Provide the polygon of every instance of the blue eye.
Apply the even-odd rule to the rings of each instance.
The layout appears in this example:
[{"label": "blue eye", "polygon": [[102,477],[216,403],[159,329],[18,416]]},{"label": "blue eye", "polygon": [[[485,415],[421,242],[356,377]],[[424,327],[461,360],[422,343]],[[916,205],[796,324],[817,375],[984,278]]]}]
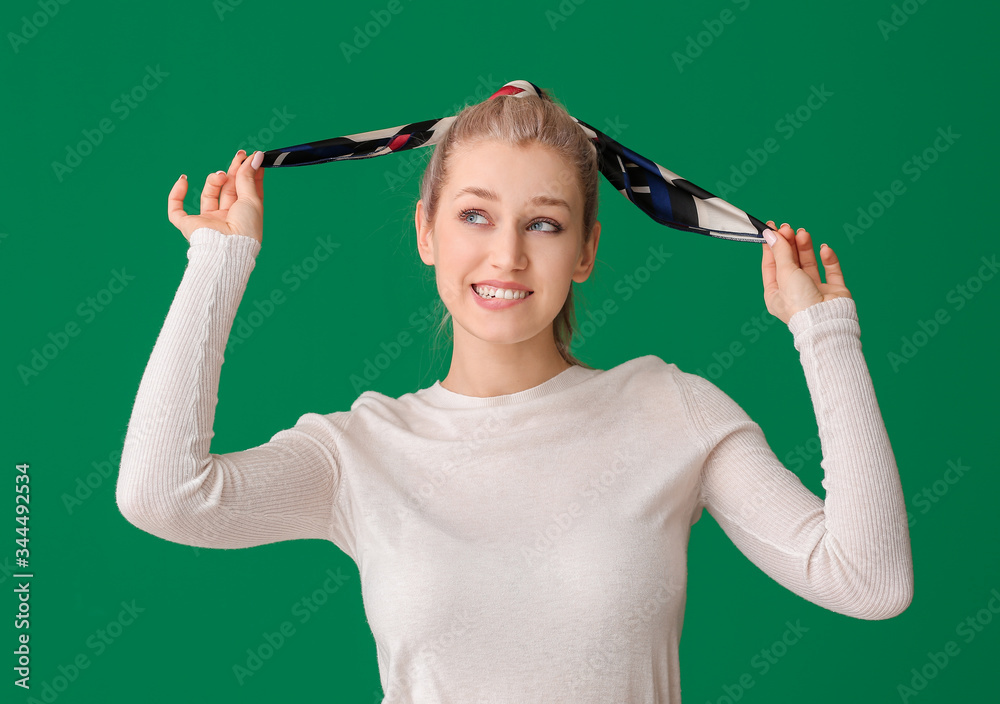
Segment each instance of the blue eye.
[{"label": "blue eye", "polygon": [[468,222],[467,218],[471,215],[483,217],[481,214],[476,211],[470,210],[466,210],[461,213],[460,216],[463,221]]},{"label": "blue eye", "polygon": [[532,225],[539,224],[547,224],[553,226],[554,230],[541,230],[539,231],[552,232],[558,232],[562,230],[562,228],[553,222],[548,220],[539,220],[532,223]]},{"label": "blue eye", "polygon": [[[545,218],[541,218],[531,223],[530,227],[539,224],[546,224],[550,225],[555,229],[547,230],[534,230],[532,231],[555,233],[561,232],[564,228],[554,221]],[[461,221],[471,224],[480,224],[469,221],[469,216],[476,216],[486,219],[479,211],[470,209],[461,211],[459,215]]]}]

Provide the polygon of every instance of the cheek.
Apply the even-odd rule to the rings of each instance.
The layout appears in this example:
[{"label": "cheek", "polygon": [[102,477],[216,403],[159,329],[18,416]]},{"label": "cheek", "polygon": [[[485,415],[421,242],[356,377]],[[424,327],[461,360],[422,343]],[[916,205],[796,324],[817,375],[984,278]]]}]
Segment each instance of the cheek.
[{"label": "cheek", "polygon": [[470,264],[460,258],[456,258],[454,251],[441,255],[436,259],[435,273],[439,295],[445,300],[454,300],[460,295],[464,294],[464,281],[471,271]]},{"label": "cheek", "polygon": [[443,301],[453,302],[459,300],[459,296],[465,293],[459,285],[453,281],[439,281],[438,286],[438,291],[439,295]]}]

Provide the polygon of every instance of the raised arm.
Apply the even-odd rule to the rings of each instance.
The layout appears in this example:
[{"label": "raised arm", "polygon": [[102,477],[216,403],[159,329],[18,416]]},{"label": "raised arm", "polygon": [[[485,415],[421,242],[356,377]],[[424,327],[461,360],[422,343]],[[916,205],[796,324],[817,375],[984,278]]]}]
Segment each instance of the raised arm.
[{"label": "raised arm", "polygon": [[252,238],[201,228],[192,233],[188,253],[189,262],[143,375],[126,435],[116,493],[119,510],[135,526],[167,540],[201,547],[236,548],[301,538],[331,539],[332,516],[338,485],[338,459],[335,454],[338,429],[326,416],[305,413],[294,427],[277,433],[268,443],[248,450],[221,455],[209,453],[224,349],[260,244]]},{"label": "raised arm", "polygon": [[708,380],[684,372],[677,376],[707,457],[702,471],[701,502],[739,549],[769,576],[795,593],[829,610],[863,619],[886,619],[902,613],[913,599],[913,569],[906,510],[899,474],[862,351],[855,301],[844,296],[813,305],[795,314],[788,323],[798,350],[815,411],[822,452],[824,501],[811,492],[772,452],[761,429],[735,401]]},{"label": "raised arm", "polygon": [[343,547],[342,535],[334,519],[341,470],[336,450],[343,415],[302,415],[295,426],[275,434],[268,443],[248,450],[219,455],[210,453],[221,365],[232,324],[262,243],[263,169],[259,169],[262,152],[251,159],[240,149],[226,173],[218,172],[206,178],[199,215],[187,215],[182,208],[188,182],[182,175],[168,194],[168,217],[189,241],[187,266],[143,375],[127,430],[116,491],[119,510],[133,525],[167,540],[203,547],[236,548],[301,538],[333,539]]}]

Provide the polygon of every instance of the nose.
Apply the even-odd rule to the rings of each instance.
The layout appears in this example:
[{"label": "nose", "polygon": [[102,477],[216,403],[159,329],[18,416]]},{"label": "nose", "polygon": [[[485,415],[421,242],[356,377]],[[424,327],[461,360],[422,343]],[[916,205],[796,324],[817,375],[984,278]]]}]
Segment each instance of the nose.
[{"label": "nose", "polygon": [[527,259],[523,235],[515,221],[498,228],[491,240],[490,261],[495,268],[502,271],[510,271],[523,269],[526,264]]}]

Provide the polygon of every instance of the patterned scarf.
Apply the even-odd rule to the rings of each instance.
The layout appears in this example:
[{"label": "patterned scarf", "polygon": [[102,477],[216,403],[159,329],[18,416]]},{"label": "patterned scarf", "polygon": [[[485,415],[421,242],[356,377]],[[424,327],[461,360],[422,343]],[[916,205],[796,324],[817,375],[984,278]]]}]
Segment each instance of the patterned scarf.
[{"label": "patterned scarf", "polygon": [[[760,243],[764,241],[761,233],[768,227],[764,222],[626,147],[590,125],[573,117],[596,147],[600,171],[621,193],[656,222],[672,228],[722,239]],[[333,161],[370,158],[436,144],[441,141],[456,117],[451,116],[265,151],[262,167],[302,166]],[[499,96],[545,96],[544,91],[529,81],[517,80],[507,83],[490,96],[489,100]]]}]

